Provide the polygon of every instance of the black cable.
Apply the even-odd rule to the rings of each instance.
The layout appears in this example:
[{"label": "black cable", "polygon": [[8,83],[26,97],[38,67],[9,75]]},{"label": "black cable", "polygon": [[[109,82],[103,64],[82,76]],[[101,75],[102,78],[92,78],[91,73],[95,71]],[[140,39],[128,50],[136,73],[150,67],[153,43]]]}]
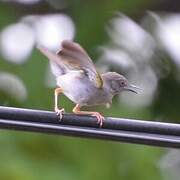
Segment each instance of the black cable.
[{"label": "black cable", "polygon": [[102,128],[100,128],[95,117],[88,116],[84,116],[72,114],[64,114],[62,121],[60,123],[58,116],[53,112],[38,110],[33,110],[16,108],[4,107],[0,107],[0,128],[7,129],[20,130],[47,133],[53,133],[72,136],[89,137],[108,140],[112,140],[126,142],[159,146],[180,148],[180,124],[164,123],[160,122],[144,121],[131,119],[117,118],[105,118],[104,123]]}]

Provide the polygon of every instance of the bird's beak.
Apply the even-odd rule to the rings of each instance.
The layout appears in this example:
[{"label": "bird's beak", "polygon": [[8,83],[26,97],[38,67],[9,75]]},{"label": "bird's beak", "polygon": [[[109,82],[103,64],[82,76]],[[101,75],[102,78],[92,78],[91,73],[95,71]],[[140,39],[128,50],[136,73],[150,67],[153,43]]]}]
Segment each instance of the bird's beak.
[{"label": "bird's beak", "polygon": [[142,90],[142,89],[134,85],[131,84],[129,85],[125,88],[125,90],[130,91],[137,94],[140,93],[138,92]]}]

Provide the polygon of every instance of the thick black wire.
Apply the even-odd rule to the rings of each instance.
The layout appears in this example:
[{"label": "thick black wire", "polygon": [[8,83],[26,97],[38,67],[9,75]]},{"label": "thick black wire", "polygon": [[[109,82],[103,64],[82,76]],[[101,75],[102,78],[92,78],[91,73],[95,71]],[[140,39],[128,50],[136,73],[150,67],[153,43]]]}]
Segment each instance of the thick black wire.
[{"label": "thick black wire", "polygon": [[52,133],[73,136],[86,137],[126,142],[142,144],[158,146],[180,148],[180,124],[165,123],[159,122],[146,121],[130,119],[118,118],[105,118],[104,123],[102,128],[100,128],[95,117],[88,116],[84,116],[72,114],[64,114],[63,118],[61,122],[59,121],[59,117],[53,112],[39,110],[35,110],[16,108],[4,107],[0,107],[0,128],[5,129],[9,129],[29,131],[47,133]]}]

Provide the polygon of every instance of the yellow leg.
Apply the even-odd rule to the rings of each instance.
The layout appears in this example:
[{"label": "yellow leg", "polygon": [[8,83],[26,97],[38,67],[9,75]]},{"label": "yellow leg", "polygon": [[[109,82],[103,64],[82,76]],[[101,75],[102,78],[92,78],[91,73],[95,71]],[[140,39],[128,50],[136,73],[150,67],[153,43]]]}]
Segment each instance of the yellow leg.
[{"label": "yellow leg", "polygon": [[99,112],[85,111],[81,111],[80,109],[80,105],[79,104],[75,104],[77,105],[73,108],[73,112],[76,114],[81,114],[95,116],[97,118],[98,122],[100,125],[100,127],[102,127],[104,118]]},{"label": "yellow leg", "polygon": [[64,112],[64,108],[60,109],[58,107],[58,98],[59,94],[63,92],[62,88],[56,88],[54,92],[55,98],[55,104],[54,109],[58,116],[59,114],[60,118],[61,121],[62,118],[62,113]]}]

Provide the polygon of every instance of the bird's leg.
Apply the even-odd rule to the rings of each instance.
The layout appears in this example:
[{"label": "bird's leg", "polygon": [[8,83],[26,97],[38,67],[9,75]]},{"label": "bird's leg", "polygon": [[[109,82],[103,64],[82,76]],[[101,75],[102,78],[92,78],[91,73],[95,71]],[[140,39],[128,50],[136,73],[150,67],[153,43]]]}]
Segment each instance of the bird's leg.
[{"label": "bird's leg", "polygon": [[75,104],[77,105],[73,108],[73,112],[76,114],[81,114],[95,116],[97,118],[98,122],[100,125],[100,127],[102,127],[104,118],[99,112],[95,112],[85,111],[81,111],[80,109],[80,105],[79,104]]},{"label": "bird's leg", "polygon": [[64,111],[64,108],[60,109],[58,107],[58,95],[64,91],[60,88],[56,88],[54,92],[55,98],[55,104],[54,109],[57,114],[58,116],[59,114],[60,120],[62,120],[62,116],[64,115],[62,115]]}]

